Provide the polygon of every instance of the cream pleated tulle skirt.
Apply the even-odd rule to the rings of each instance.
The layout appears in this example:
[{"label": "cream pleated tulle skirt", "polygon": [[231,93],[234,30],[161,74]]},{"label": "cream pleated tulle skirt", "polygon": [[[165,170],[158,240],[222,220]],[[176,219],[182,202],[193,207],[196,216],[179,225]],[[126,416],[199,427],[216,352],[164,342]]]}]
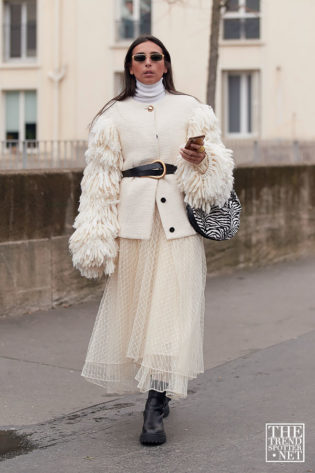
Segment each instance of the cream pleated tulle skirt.
[{"label": "cream pleated tulle skirt", "polygon": [[199,234],[171,240],[166,239],[156,204],[155,206],[152,234],[149,240],[118,238],[119,250],[116,266],[114,273],[106,279],[104,292],[93,328],[83,369],[81,375],[91,382],[103,387],[106,393],[120,394],[140,391],[145,392],[151,389],[166,391],[167,396],[174,399],[187,397],[188,381],[204,371],[203,351],[205,297],[205,287],[207,270],[203,238]]}]

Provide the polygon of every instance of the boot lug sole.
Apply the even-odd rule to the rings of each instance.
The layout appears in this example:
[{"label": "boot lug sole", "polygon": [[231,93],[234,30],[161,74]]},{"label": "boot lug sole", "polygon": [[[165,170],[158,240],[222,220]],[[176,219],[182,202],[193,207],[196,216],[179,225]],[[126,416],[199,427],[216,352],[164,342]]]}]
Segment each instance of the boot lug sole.
[{"label": "boot lug sole", "polygon": [[160,433],[152,434],[148,433],[144,433],[140,435],[140,442],[143,444],[161,444],[166,442],[166,437],[165,433]]}]

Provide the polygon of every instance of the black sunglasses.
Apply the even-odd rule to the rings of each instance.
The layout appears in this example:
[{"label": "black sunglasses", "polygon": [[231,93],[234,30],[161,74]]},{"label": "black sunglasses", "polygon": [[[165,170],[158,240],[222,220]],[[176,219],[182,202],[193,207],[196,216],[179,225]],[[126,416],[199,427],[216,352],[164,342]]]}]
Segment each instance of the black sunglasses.
[{"label": "black sunglasses", "polygon": [[[158,53],[151,53],[150,56],[151,60],[155,62],[161,61],[164,57],[164,54]],[[147,56],[147,55],[143,53],[139,53],[132,56],[133,59],[138,62],[144,62]]]}]

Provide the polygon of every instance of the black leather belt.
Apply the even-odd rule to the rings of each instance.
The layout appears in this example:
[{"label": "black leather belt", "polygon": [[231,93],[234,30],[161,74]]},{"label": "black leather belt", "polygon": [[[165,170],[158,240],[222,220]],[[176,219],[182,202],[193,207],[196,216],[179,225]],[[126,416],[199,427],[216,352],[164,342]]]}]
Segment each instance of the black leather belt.
[{"label": "black leather belt", "polygon": [[123,177],[149,177],[157,179],[163,178],[165,174],[172,174],[177,170],[177,166],[170,164],[165,163],[161,160],[156,160],[151,163],[139,166],[122,171]]}]

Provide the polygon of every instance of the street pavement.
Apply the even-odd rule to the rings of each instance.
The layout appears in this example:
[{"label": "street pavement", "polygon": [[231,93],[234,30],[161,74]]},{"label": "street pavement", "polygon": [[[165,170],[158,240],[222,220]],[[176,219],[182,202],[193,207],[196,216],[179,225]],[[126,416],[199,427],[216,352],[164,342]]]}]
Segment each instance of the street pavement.
[{"label": "street pavement", "polygon": [[[242,271],[207,278],[204,351],[206,372],[189,382],[188,398],[170,402],[170,414],[164,421],[167,443],[152,447],[140,445],[139,441],[146,395],[139,392],[122,396],[105,395],[101,387],[88,382],[80,375],[98,306],[98,301],[10,318],[0,318],[0,473],[102,473],[192,472],[239,473],[315,472],[315,369],[315,256]],[[265,462],[265,423],[305,423],[305,462]],[[25,439],[24,447],[14,452],[15,435]],[[11,446],[11,452],[3,454]]]}]

